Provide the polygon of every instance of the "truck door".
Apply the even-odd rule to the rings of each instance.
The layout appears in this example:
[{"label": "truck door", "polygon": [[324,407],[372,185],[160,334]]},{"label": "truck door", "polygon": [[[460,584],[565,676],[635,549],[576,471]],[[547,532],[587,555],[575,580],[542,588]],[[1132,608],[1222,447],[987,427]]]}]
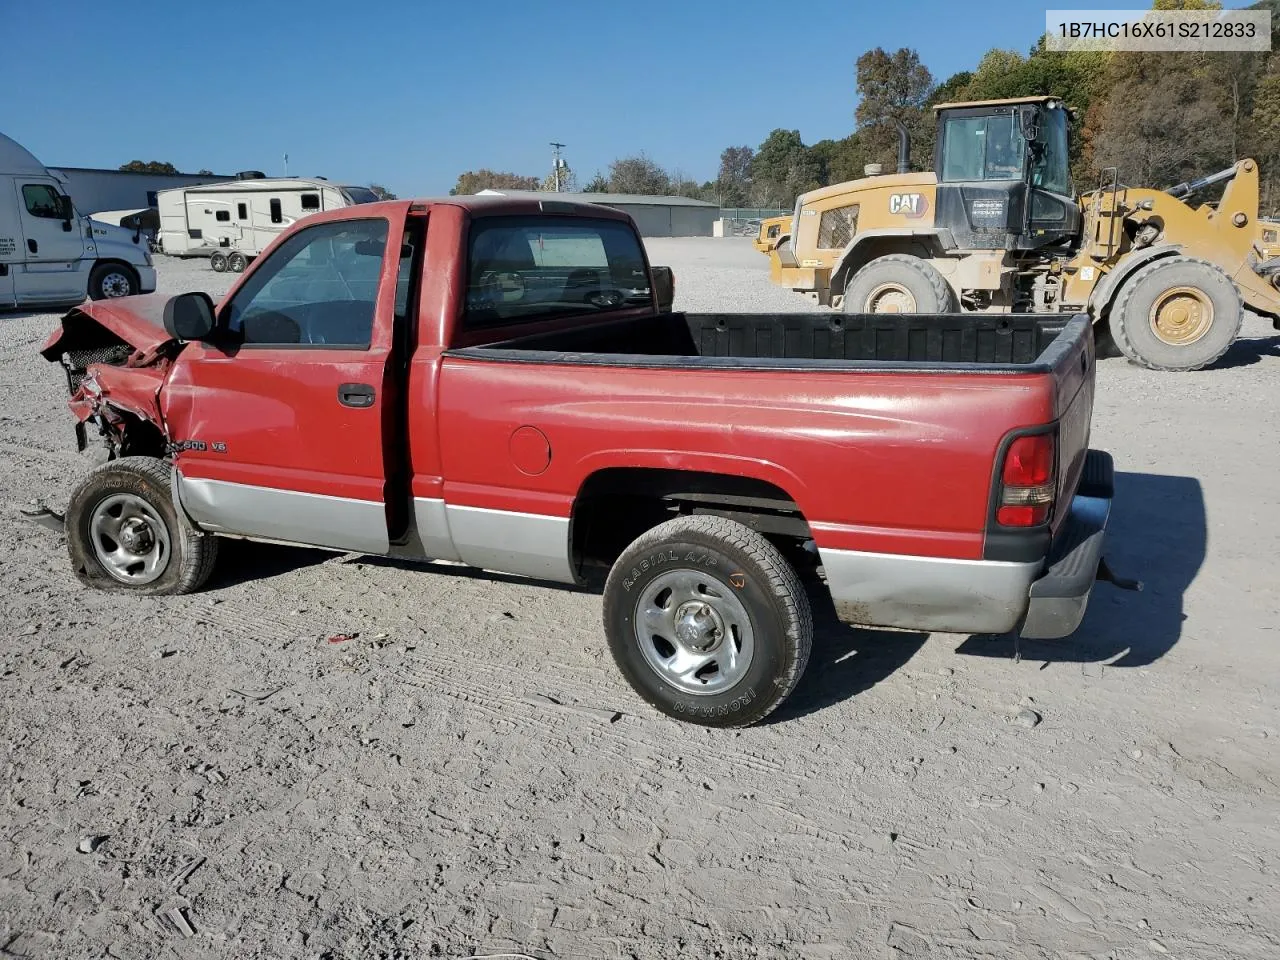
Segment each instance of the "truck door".
[{"label": "truck door", "polygon": [[403,224],[372,218],[323,222],[298,231],[254,267],[218,310],[218,345],[190,344],[176,363],[166,398],[170,437],[180,450],[175,460],[180,497],[189,514],[210,530],[374,554],[388,551],[387,477],[398,444],[384,441],[398,424],[394,403],[393,337],[398,261],[385,253],[402,249]]},{"label": "truck door", "polygon": [[80,269],[85,248],[80,223],[73,214],[68,220],[70,205],[52,178],[18,176],[13,181],[22,237],[19,257],[25,261],[14,280],[18,301],[23,302],[64,301],[85,297],[88,277]]}]

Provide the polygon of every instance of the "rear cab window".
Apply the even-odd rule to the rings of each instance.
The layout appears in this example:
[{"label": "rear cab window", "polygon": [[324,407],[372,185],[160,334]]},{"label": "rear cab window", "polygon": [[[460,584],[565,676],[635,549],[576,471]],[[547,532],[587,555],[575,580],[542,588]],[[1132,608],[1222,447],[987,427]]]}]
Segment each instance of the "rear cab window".
[{"label": "rear cab window", "polygon": [[538,216],[478,218],[470,226],[467,248],[467,285],[463,320],[467,327],[493,326],[639,307],[651,307],[654,302],[640,240],[628,223],[615,220]]}]

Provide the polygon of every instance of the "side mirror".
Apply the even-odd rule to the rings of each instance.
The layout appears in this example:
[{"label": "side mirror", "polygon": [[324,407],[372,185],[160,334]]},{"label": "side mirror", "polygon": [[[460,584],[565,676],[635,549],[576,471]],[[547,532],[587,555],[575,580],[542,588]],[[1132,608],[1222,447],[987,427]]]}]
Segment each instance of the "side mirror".
[{"label": "side mirror", "polygon": [[675,281],[672,269],[666,266],[653,266],[654,290],[656,305],[659,312],[664,313],[671,312],[673,306]]},{"label": "side mirror", "polygon": [[215,327],[215,318],[213,300],[206,292],[191,292],[174,296],[166,302],[163,312],[163,324],[166,331],[170,336],[183,341],[208,341]]},{"label": "side mirror", "polygon": [[68,223],[74,219],[74,208],[72,198],[62,193],[58,198],[58,211],[61,218]]}]

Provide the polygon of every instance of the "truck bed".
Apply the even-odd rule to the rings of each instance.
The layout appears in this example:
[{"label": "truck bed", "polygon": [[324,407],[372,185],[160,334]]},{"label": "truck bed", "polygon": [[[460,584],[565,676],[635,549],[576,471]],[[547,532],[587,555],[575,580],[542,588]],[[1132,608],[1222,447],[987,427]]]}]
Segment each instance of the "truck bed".
[{"label": "truck bed", "polygon": [[1090,327],[1086,315],[975,314],[822,314],[673,313],[599,323],[582,323],[450,351],[453,355],[528,362],[655,366],[814,369],[944,369],[950,372],[971,371],[1028,373],[1052,371]]}]

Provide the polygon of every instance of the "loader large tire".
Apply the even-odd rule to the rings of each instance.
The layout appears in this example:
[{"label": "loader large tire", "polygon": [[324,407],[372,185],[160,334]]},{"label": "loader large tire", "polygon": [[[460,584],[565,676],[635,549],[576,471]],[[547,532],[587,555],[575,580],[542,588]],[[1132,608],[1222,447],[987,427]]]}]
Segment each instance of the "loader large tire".
[{"label": "loader large tire", "polygon": [[1236,339],[1243,320],[1243,305],[1238,291],[1226,273],[1207,261],[1185,256],[1175,256],[1146,265],[1125,281],[1110,311],[1109,329],[1116,346],[1130,360],[1149,369],[1164,371],[1188,371],[1202,368],[1219,359]]},{"label": "loader large tire", "polygon": [[928,262],[909,255],[891,254],[872,260],[857,271],[844,294],[843,311],[849,313],[948,313],[957,310],[954,292],[942,275]]}]

